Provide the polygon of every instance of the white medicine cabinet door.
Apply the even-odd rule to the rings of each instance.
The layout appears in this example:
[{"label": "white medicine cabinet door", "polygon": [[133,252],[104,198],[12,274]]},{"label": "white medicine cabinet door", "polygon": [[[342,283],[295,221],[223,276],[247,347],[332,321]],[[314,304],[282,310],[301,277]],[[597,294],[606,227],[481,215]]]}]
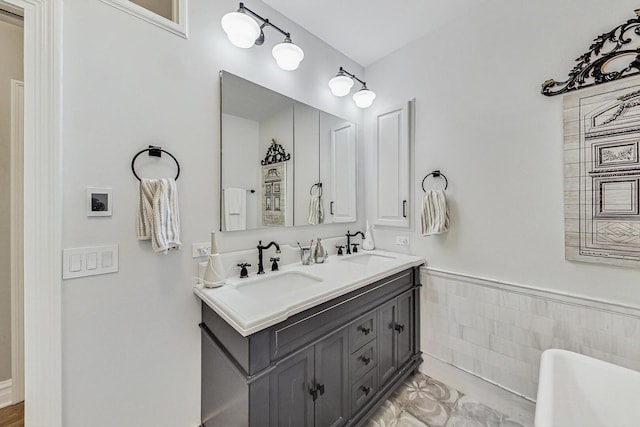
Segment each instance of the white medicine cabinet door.
[{"label": "white medicine cabinet door", "polygon": [[331,141],[331,187],[329,213],[324,216],[330,218],[327,222],[340,223],[357,221],[357,157],[356,124],[349,122],[344,122],[330,129]]},{"label": "white medicine cabinet door", "polygon": [[412,101],[407,102],[381,111],[374,115],[374,136],[376,155],[376,179],[375,224],[383,226],[409,228],[411,224],[410,219],[411,208],[410,185],[411,170],[410,157],[411,150],[410,143],[412,138],[411,131],[412,120],[411,115]]}]

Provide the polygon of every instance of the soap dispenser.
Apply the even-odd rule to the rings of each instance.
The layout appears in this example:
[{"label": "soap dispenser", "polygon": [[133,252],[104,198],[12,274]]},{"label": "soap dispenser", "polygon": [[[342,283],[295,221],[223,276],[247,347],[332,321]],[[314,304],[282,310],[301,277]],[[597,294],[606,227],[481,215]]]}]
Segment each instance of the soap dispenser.
[{"label": "soap dispenser", "polygon": [[202,281],[205,287],[209,288],[213,288],[221,286],[225,284],[225,273],[222,261],[221,256],[218,252],[217,244],[215,234],[215,232],[211,232],[211,245],[209,259]]},{"label": "soap dispenser", "polygon": [[375,249],[375,247],[373,237],[371,232],[371,228],[367,219],[366,226],[365,237],[363,241],[362,242],[362,249],[365,250],[371,250]]},{"label": "soap dispenser", "polygon": [[323,263],[326,261],[327,257],[327,253],[321,242],[321,238],[318,237],[314,252],[313,258],[315,263]]}]

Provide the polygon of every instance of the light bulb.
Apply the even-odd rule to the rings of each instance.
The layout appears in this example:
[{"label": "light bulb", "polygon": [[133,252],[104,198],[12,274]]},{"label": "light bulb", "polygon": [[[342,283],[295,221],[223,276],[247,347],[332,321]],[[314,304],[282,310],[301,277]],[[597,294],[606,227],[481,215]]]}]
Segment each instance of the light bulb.
[{"label": "light bulb", "polygon": [[304,57],[304,53],[301,48],[291,42],[290,38],[287,37],[283,42],[274,46],[272,50],[272,54],[278,65],[281,69],[289,71],[296,70]]},{"label": "light bulb", "polygon": [[225,14],[221,21],[222,26],[230,42],[234,45],[241,48],[249,48],[253,46],[261,31],[258,23],[244,12],[237,11]]},{"label": "light bulb", "polygon": [[333,95],[341,97],[346,95],[350,92],[353,85],[354,84],[352,79],[346,76],[341,72],[339,74],[331,79],[328,84],[330,88]]},{"label": "light bulb", "polygon": [[372,105],[373,102],[376,97],[375,93],[367,89],[365,85],[360,90],[353,95],[353,100],[358,108],[366,108]]}]

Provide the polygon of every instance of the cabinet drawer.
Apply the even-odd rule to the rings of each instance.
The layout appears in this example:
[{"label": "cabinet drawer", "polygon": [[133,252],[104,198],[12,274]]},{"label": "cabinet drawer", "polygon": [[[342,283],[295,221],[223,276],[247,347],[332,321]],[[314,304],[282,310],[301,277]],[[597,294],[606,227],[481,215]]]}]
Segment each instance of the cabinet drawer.
[{"label": "cabinet drawer", "polygon": [[350,328],[351,350],[352,352],[358,349],[373,339],[377,336],[377,311],[372,311],[357,319],[353,323]]},{"label": "cabinet drawer", "polygon": [[351,370],[352,382],[356,382],[364,375],[377,365],[377,341],[374,339],[351,355]]},{"label": "cabinet drawer", "polygon": [[377,393],[377,380],[376,369],[373,369],[360,380],[355,383],[352,388],[351,400],[352,414],[354,414]]}]

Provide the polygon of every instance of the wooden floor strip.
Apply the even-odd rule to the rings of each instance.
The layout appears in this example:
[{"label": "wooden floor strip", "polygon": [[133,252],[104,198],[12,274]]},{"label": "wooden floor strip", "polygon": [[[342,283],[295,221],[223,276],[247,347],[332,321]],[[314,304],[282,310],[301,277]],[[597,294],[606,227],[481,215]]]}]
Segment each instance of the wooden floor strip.
[{"label": "wooden floor strip", "polygon": [[24,427],[24,402],[0,409],[0,427]]}]

